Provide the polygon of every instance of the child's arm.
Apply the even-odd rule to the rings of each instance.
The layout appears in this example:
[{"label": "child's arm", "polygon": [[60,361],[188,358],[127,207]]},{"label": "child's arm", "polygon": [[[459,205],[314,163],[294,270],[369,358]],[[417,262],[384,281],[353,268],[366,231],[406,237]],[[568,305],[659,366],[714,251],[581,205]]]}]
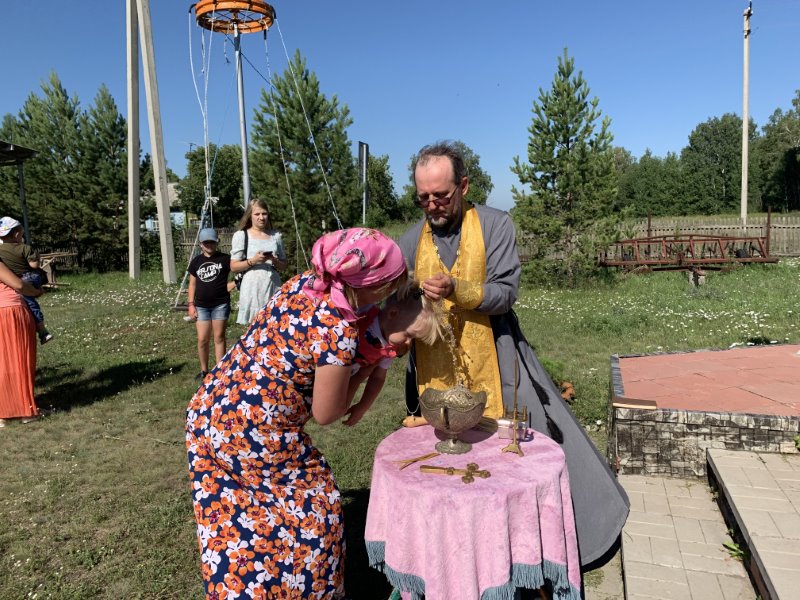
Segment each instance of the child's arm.
[{"label": "child's arm", "polygon": [[379,394],[385,383],[387,373],[387,369],[376,366],[369,376],[360,400],[357,404],[351,406],[345,415],[349,415],[348,419],[344,422],[345,425],[352,426],[356,425],[367,411],[372,405]]},{"label": "child's arm", "polygon": [[189,278],[188,297],[188,315],[193,319],[197,319],[197,313],[194,301],[196,289],[196,277],[190,274]]},{"label": "child's arm", "polygon": [[352,404],[356,393],[359,387],[371,374],[375,367],[373,366],[362,366],[357,372],[351,376],[348,387],[348,395],[347,397],[348,405]]},{"label": "child's arm", "polygon": [[40,256],[38,252],[31,247],[25,244],[24,249],[24,255],[31,269],[39,269],[40,265]]}]

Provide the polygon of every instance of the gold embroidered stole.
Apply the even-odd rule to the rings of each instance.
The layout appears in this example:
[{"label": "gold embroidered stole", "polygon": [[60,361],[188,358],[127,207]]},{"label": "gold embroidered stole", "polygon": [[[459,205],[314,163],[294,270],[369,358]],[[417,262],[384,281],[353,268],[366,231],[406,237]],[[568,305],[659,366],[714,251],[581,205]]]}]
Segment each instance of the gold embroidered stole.
[{"label": "gold embroidered stole", "polygon": [[454,293],[442,302],[454,335],[457,350],[451,348],[449,339],[441,340],[431,346],[421,343],[415,344],[418,393],[422,393],[428,387],[443,391],[461,382],[472,391],[486,391],[488,399],[484,415],[493,418],[503,417],[502,390],[497,355],[489,316],[473,310],[483,301],[483,283],[486,278],[486,253],[480,221],[476,209],[465,203],[457,259],[450,271],[442,263],[434,243],[431,229],[428,221],[424,224],[417,248],[414,278],[423,281],[437,273],[443,272],[455,278],[457,284]]}]

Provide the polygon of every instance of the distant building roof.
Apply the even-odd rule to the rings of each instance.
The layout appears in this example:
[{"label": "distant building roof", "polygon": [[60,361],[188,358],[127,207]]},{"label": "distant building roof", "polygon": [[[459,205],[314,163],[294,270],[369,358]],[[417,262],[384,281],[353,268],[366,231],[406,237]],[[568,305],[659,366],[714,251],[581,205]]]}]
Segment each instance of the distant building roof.
[{"label": "distant building roof", "polygon": [[35,157],[38,153],[37,151],[15,144],[0,140],[0,166],[4,166],[13,165],[28,159]]}]

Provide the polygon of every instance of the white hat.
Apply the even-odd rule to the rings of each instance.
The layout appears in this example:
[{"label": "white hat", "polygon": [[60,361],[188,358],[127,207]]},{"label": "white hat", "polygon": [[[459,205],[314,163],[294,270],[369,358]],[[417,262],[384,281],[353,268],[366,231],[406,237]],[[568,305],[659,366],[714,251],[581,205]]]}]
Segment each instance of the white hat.
[{"label": "white hat", "polygon": [[4,237],[11,233],[12,230],[19,226],[20,226],[20,222],[15,219],[11,217],[5,216],[0,219],[0,237]]}]

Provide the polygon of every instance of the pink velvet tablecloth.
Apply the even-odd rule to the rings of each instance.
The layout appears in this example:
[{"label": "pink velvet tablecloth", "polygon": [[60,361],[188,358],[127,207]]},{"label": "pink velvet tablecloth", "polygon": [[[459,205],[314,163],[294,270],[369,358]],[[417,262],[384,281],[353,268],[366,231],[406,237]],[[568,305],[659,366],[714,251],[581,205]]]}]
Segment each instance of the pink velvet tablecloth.
[{"label": "pink velvet tablecloth", "polygon": [[[365,535],[370,564],[382,572],[405,597],[439,600],[512,600],[516,588],[538,589],[546,581],[552,585],[554,600],[578,600],[581,596],[581,577],[568,474],[562,450],[552,439],[536,433],[532,440],[520,443],[526,456],[500,452],[509,441],[474,430],[462,435],[462,439],[475,442],[470,452],[462,455],[441,455],[401,469],[393,462],[433,452],[437,438],[431,426],[398,430],[384,439],[376,449]],[[424,473],[418,468],[422,464],[463,468],[470,462],[490,471],[491,476],[465,485],[460,476]]]}]

